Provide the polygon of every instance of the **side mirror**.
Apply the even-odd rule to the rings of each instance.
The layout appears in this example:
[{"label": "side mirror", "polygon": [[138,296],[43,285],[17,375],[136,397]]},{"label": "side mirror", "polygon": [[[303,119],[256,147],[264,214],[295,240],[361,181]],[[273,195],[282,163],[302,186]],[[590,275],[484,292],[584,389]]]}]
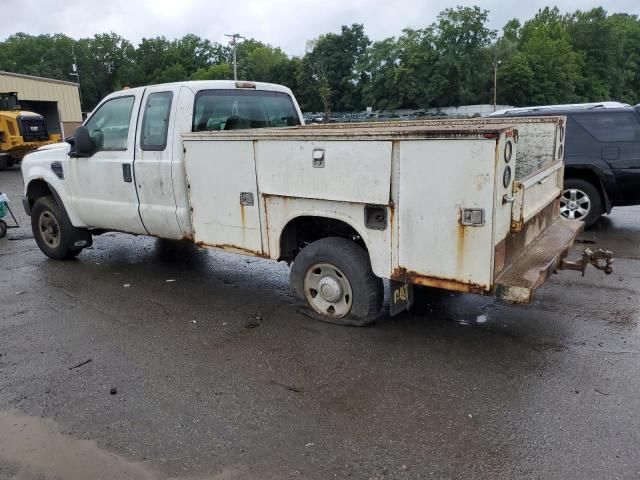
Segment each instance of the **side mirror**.
[{"label": "side mirror", "polygon": [[73,150],[72,148],[71,156],[80,157],[90,157],[95,151],[95,146],[92,140],[89,132],[87,128],[83,125],[76,129],[73,137],[74,141]]}]

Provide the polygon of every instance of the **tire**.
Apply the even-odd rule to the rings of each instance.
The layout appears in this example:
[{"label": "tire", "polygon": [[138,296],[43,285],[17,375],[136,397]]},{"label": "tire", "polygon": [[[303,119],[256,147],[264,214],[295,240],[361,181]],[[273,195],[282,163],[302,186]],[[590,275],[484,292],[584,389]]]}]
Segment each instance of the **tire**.
[{"label": "tire", "polygon": [[7,224],[2,220],[0,220],[0,239],[5,237],[5,236],[7,232]]},{"label": "tire", "polygon": [[601,217],[604,213],[603,202],[600,193],[596,187],[588,181],[581,179],[566,179],[564,183],[564,189],[561,198],[561,215],[566,219],[584,221],[587,228],[593,226]]},{"label": "tire", "polygon": [[[295,259],[290,274],[290,282],[294,295],[308,310],[313,318],[334,324],[354,326],[366,326],[376,321],[380,315],[384,296],[383,280],[374,275],[367,252],[351,240],[335,237],[319,239],[302,249]],[[324,288],[327,293],[323,294],[320,288]]]},{"label": "tire", "polygon": [[32,209],[31,216],[32,230],[37,244],[41,251],[50,258],[57,260],[68,260],[74,258],[81,252],[82,248],[72,248],[69,246],[71,237],[73,239],[76,230],[71,223],[66,213],[56,202],[52,196],[47,196],[37,199]]}]

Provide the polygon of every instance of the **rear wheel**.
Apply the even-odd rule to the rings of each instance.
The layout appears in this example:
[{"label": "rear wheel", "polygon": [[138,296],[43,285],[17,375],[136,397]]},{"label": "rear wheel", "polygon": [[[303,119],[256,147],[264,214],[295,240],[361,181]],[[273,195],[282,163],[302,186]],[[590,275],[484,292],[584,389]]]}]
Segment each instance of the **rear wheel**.
[{"label": "rear wheel", "polygon": [[52,259],[61,260],[66,260],[76,257],[83,248],[73,248],[69,246],[74,235],[75,228],[71,223],[66,214],[58,205],[52,196],[40,197],[35,203],[32,209],[31,216],[32,229],[36,242],[43,253]]},{"label": "rear wheel", "polygon": [[579,179],[567,179],[564,183],[564,189],[560,201],[560,212],[563,217],[572,220],[584,221],[587,227],[594,225],[600,218],[604,212],[602,199],[598,190],[593,184],[585,180]]},{"label": "rear wheel", "polygon": [[308,307],[313,317],[323,321],[342,325],[365,326],[374,322],[380,314],[384,295],[383,281],[373,274],[367,252],[353,241],[336,237],[331,237],[318,240],[305,247],[296,257],[291,270],[291,287],[299,301]]}]

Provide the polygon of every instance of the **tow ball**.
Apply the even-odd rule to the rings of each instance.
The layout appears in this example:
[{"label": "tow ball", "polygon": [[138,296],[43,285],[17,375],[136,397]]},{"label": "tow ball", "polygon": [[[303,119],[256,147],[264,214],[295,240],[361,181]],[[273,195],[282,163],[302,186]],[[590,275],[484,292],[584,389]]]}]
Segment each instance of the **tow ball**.
[{"label": "tow ball", "polygon": [[605,272],[605,274],[610,275],[613,271],[613,251],[602,249],[592,250],[588,248],[583,251],[581,260],[575,262],[564,259],[562,261],[559,268],[569,270],[580,271],[584,277],[588,264],[590,264],[597,269]]}]

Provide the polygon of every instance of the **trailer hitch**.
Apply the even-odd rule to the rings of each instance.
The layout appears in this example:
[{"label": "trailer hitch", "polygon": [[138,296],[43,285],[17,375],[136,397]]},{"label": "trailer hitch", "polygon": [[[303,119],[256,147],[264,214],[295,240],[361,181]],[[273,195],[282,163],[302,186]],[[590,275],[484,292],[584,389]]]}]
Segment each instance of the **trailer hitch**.
[{"label": "trailer hitch", "polygon": [[613,251],[601,249],[593,250],[586,248],[583,253],[581,260],[574,262],[563,259],[559,267],[561,269],[580,271],[584,277],[587,266],[590,264],[597,269],[605,272],[605,274],[610,275],[613,271]]}]

